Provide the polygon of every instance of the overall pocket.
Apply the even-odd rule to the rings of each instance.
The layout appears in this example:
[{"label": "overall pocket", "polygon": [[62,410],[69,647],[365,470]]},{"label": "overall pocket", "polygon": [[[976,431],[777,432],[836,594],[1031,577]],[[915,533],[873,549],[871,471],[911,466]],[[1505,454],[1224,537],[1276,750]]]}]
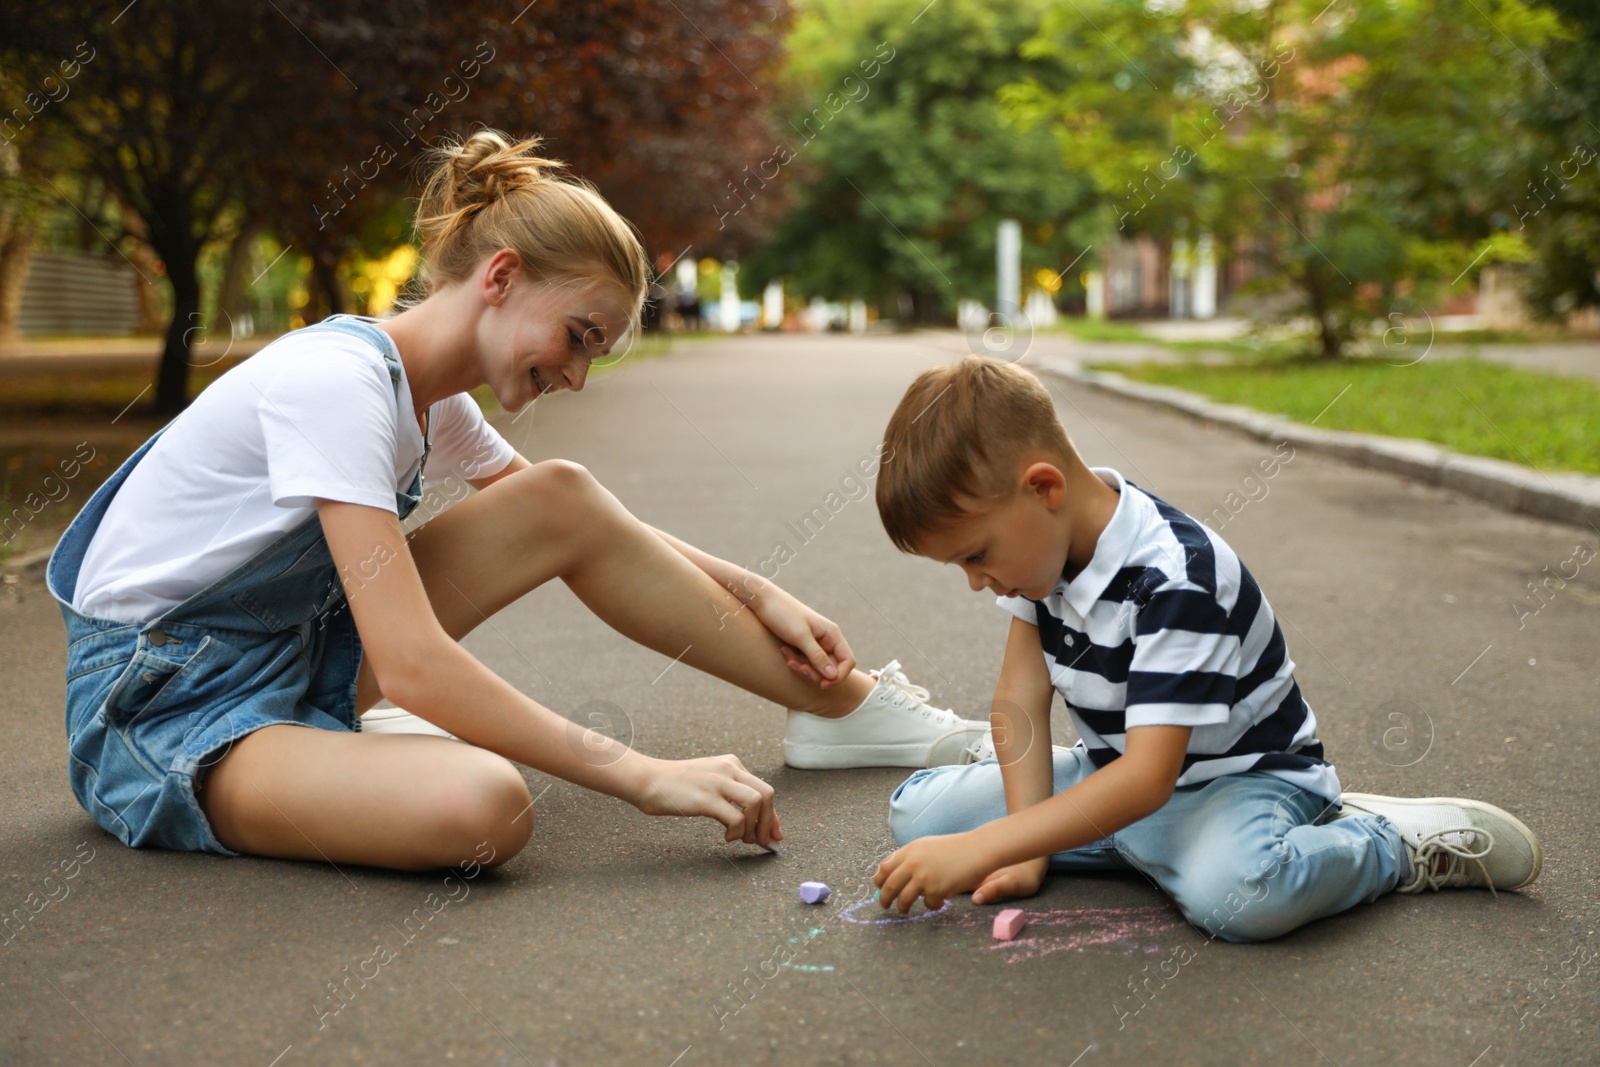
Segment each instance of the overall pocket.
[{"label": "overall pocket", "polygon": [[341,606],[345,593],[325,540],[319,535],[286,567],[274,574],[257,577],[249,588],[232,596],[234,603],[263,623],[269,632],[276,633],[294,629]]},{"label": "overall pocket", "polygon": [[192,653],[174,658],[144,648],[136,652],[105,696],[103,707],[106,720],[110,725],[125,726],[137,719],[151,717],[196,693],[198,682],[219,659],[223,645],[210,635],[205,635]]}]

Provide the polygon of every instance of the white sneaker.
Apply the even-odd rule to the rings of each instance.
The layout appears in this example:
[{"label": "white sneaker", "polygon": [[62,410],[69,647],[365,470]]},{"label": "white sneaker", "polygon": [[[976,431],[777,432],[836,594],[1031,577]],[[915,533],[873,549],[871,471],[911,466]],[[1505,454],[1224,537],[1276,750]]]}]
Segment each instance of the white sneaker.
[{"label": "white sneaker", "polygon": [[1457,797],[1406,798],[1346,792],[1340,797],[1343,808],[1381,816],[1392,824],[1405,842],[1412,868],[1411,877],[1395,890],[1404,894],[1453,887],[1482,887],[1515,890],[1534,882],[1542,867],[1542,849],[1531,830],[1508,812],[1486,803]]},{"label": "white sneaker", "polygon": [[969,748],[990,729],[987,722],[960,718],[952,711],[930,706],[928,689],[911,684],[895,660],[876,673],[877,685],[859,707],[843,717],[831,718],[789,709],[783,746],[785,764],[800,769],[834,769],[864,767],[928,767],[971,762]]},{"label": "white sneaker", "polygon": [[380,734],[419,734],[436,736],[457,740],[461,740],[442,728],[404,709],[392,705],[388,707],[375,707],[362,714],[360,732]]},{"label": "white sneaker", "polygon": [[[989,731],[970,744],[963,754],[964,757],[956,762],[961,763],[976,763],[991,758],[996,758],[997,754],[994,746],[992,731]],[[1066,746],[1052,744],[1052,753],[1063,753],[1071,750]]]}]

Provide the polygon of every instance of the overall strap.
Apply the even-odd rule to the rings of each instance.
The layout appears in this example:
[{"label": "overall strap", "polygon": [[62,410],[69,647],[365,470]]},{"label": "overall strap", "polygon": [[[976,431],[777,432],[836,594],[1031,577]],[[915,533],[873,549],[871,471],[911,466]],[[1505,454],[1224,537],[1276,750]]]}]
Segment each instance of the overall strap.
[{"label": "overall strap", "polygon": [[[328,329],[361,338],[376,347],[383,356],[396,392],[396,402],[399,403],[399,384],[402,366],[398,349],[391,337],[375,325],[382,320],[374,317],[340,313],[304,328],[308,330]],[[431,448],[431,433],[434,421],[430,409],[427,425],[424,431],[424,465]]]}]

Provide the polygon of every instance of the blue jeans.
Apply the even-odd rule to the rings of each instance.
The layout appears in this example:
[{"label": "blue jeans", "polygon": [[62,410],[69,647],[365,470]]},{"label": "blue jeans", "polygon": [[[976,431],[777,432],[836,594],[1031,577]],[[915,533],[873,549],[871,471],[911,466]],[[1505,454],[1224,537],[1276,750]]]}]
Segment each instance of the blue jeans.
[{"label": "blue jeans", "polygon": [[[358,731],[361,723],[354,707],[362,647],[317,514],[313,514],[223,576],[151,620],[133,624],[81,614],[72,605],[79,572],[91,540],[116,492],[169,426],[169,422],[133,453],[89,499],[60,539],[47,565],[46,582],[62,613],[67,633],[66,694],[69,782],[75,797],[96,822],[127,845],[239,855],[217,840],[196,798],[205,774],[242,737],[265,726],[285,723],[337,731]],[[335,329],[365,337],[382,345],[398,395],[399,360],[382,332],[350,316],[327,320],[307,329]],[[397,511],[403,520],[422,499],[421,470],[406,491],[396,492]]]},{"label": "blue jeans", "polygon": [[[1248,772],[1176,789],[1166,804],[1155,813],[1096,842],[1050,856],[1051,871],[1138,870],[1175,900],[1187,920],[1213,936],[1240,943],[1274,938],[1313,920],[1374,900],[1397,885],[1408,865],[1398,832],[1383,818],[1353,813],[1325,823],[1318,821],[1337,815],[1338,805],[1271,774]],[[975,764],[916,770],[890,797],[889,827],[900,845],[921,837],[965,832],[1007,815],[1000,765],[992,758]],[[1055,793],[1060,794],[1096,770],[1083,748],[1053,752]]]}]

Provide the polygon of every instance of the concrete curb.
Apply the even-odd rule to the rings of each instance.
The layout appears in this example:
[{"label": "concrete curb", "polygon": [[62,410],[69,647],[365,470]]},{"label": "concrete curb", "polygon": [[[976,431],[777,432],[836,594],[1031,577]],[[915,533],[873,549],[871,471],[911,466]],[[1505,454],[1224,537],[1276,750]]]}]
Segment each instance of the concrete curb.
[{"label": "concrete curb", "polygon": [[1116,373],[1084,370],[1068,360],[1040,357],[1025,361],[1044,371],[1120,397],[1151,403],[1233,428],[1263,441],[1286,441],[1295,447],[1337,457],[1351,463],[1409,477],[1423,483],[1453,489],[1511,511],[1600,531],[1600,477],[1571,473],[1543,474],[1526,467],[1494,459],[1459,454],[1425,441],[1321,429],[1264,414],[1242,406],[1218,403],[1182,390],[1136,382]]}]

